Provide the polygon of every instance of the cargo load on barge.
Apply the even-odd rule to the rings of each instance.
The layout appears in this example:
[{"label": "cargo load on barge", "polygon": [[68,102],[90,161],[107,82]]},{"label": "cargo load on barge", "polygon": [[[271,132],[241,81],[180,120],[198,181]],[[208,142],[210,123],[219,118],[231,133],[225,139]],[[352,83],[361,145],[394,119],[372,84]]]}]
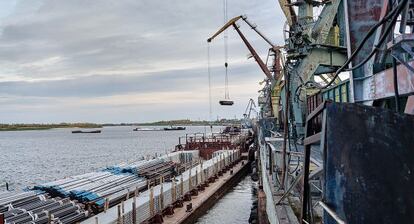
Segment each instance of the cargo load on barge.
[{"label": "cargo load on barge", "polygon": [[[229,186],[244,172],[247,162],[240,163],[242,156],[241,145],[237,144],[243,136],[226,136],[222,134],[204,135],[203,141],[192,137],[199,134],[187,134],[187,141],[176,146],[173,152],[155,157],[140,159],[135,162],[118,164],[98,171],[69,177],[62,179],[29,187],[22,192],[9,191],[0,193],[0,222],[5,223],[129,223],[157,223],[165,217],[166,222],[178,223],[172,220],[183,220],[179,223],[196,219],[207,206],[211,206],[210,198],[214,195],[222,195]],[[195,211],[189,213],[179,209],[190,205],[195,196],[198,196],[191,207]],[[206,142],[211,142],[203,148],[197,147]],[[175,209],[178,209],[176,216],[172,216]]]}]

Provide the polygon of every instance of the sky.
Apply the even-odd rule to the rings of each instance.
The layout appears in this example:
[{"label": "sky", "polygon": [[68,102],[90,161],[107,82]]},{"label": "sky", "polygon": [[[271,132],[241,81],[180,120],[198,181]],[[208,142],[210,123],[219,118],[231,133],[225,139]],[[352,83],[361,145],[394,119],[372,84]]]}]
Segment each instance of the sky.
[{"label": "sky", "polygon": [[[224,49],[222,36],[217,37],[210,46],[211,68],[212,114],[209,113],[209,94],[207,60],[207,44],[206,39],[223,25],[223,0],[116,0],[0,0],[0,123],[43,123],[76,122],[114,123],[127,122],[145,122],[161,120],[182,119],[204,120],[222,118],[241,118],[249,99],[256,99],[264,76],[254,60],[247,57],[249,52],[233,29],[229,29],[229,86],[230,98],[236,102],[232,107],[219,106],[218,101],[224,98]],[[285,20],[276,0],[228,0],[228,10],[229,18],[243,14],[259,26],[257,27],[277,44],[283,44],[282,30]],[[265,60],[269,46],[244,24],[239,22],[242,31]]]}]

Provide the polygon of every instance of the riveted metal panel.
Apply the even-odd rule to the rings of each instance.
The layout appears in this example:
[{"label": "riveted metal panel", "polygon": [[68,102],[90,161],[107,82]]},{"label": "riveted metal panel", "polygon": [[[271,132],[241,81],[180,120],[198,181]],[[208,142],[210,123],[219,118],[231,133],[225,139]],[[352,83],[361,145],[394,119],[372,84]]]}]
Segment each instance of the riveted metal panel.
[{"label": "riveted metal panel", "polygon": [[[327,143],[325,154],[325,186],[324,197],[328,206],[332,209],[347,223],[413,223],[414,217],[414,116],[405,114],[397,114],[389,110],[354,104],[333,103],[327,106],[327,131],[326,135]],[[336,223],[326,214],[324,223],[332,224]]]}]

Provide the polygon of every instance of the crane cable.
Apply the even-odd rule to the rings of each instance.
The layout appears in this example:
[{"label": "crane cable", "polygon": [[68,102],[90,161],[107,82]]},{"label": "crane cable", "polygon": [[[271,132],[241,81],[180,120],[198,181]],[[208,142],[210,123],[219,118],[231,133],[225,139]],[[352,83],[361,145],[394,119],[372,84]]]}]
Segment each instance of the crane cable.
[{"label": "crane cable", "polygon": [[211,122],[212,118],[212,99],[211,82],[211,67],[210,50],[210,43],[207,43],[207,57],[208,75],[208,82],[209,90],[208,88],[209,98],[209,119]]},{"label": "crane cable", "polygon": [[[224,38],[223,36],[224,42],[224,48],[225,66],[225,98],[226,100],[230,99],[229,95],[228,82],[228,35],[227,28],[224,32]],[[227,7],[227,0],[223,0],[223,6],[224,20],[224,24],[226,24],[228,20]]]}]

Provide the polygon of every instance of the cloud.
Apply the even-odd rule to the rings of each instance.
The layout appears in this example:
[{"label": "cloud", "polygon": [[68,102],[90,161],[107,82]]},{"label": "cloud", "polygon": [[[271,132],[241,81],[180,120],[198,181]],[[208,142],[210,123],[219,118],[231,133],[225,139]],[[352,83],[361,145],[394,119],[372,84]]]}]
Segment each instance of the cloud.
[{"label": "cloud", "polygon": [[[24,105],[26,113],[38,111],[32,114],[34,120],[48,121],[40,112],[45,113],[46,108],[55,112],[51,118],[64,120],[71,118],[70,112],[86,108],[91,111],[97,110],[109,112],[98,119],[116,121],[117,117],[111,113],[111,105],[121,107],[112,98],[118,96],[128,96],[136,104],[140,101],[145,102],[149,95],[159,96],[157,109],[140,111],[161,117],[165,115],[159,112],[179,107],[170,104],[171,100],[165,95],[188,94],[190,102],[196,102],[200,105],[208,105],[206,62],[206,39],[223,24],[221,0],[179,1],[144,0],[140,1],[132,0],[113,1],[109,0],[94,1],[72,0],[43,0],[31,1],[17,0],[13,11],[1,14],[5,16],[0,25],[0,101],[5,99],[0,110],[0,114],[7,122],[20,122],[23,116],[15,116],[7,113],[15,112]],[[229,43],[231,72],[232,97],[240,97],[247,101],[249,97],[257,97],[257,80],[263,76],[253,61],[246,61],[247,50],[234,31],[229,30],[230,39]],[[261,1],[229,1],[229,11],[230,17],[246,13],[251,20],[256,22],[261,30],[278,43],[282,43],[281,32],[284,20],[275,2],[271,0]],[[211,46],[213,70],[213,87],[222,86],[223,75],[223,44],[220,37]],[[243,24],[241,28],[251,42],[265,58],[268,45]],[[180,111],[193,117],[206,116],[206,113],[189,108],[190,112]],[[135,116],[130,116],[133,110],[124,104],[126,119],[134,120]],[[238,91],[237,85],[242,85],[246,91]],[[83,119],[96,119],[94,115],[88,115]],[[69,102],[76,99],[76,105]],[[222,113],[217,107],[215,113]],[[90,102],[102,102],[96,104]]]}]

